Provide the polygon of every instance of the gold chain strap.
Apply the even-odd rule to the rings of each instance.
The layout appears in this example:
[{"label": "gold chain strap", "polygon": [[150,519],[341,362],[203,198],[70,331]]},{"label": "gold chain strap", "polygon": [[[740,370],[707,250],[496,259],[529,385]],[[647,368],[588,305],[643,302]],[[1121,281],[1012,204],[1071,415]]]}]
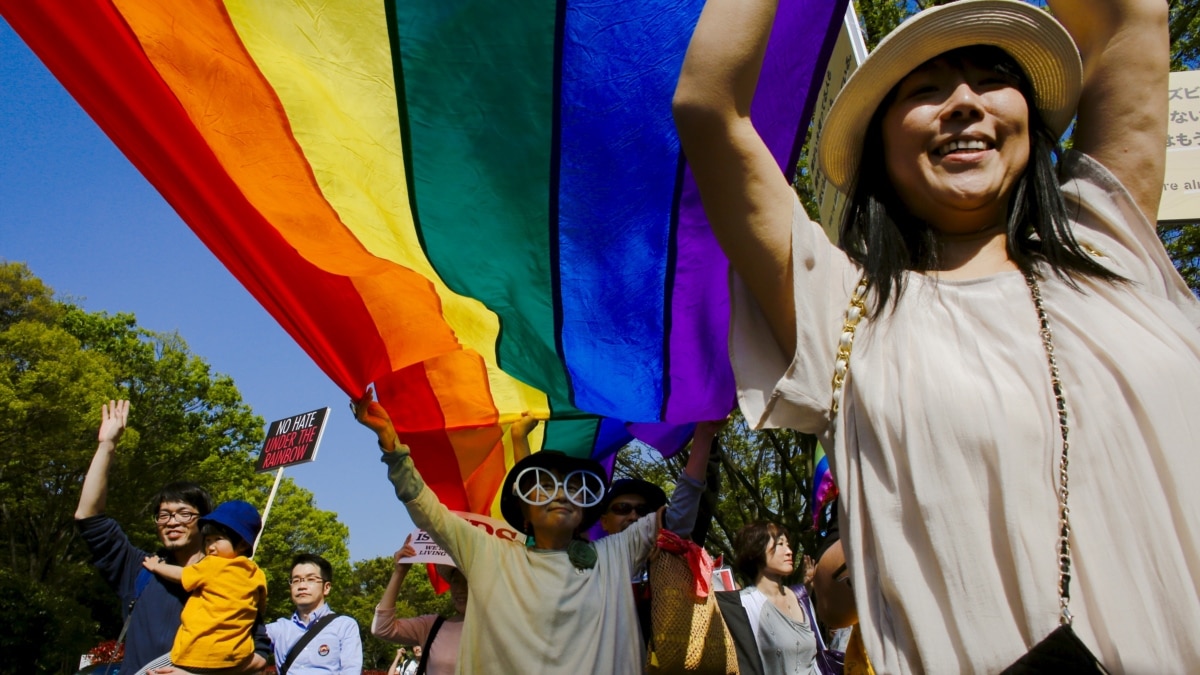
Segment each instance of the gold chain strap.
[{"label": "gold chain strap", "polygon": [[1031,293],[1038,316],[1041,336],[1049,367],[1052,388],[1055,398],[1062,443],[1058,474],[1059,482],[1057,493],[1059,509],[1059,579],[1060,625],[1071,625],[1072,617],[1068,609],[1071,560],[1071,554],[1069,538],[1070,530],[1068,498],[1069,498],[1068,481],[1068,419],[1065,399],[1054,352],[1052,333],[1044,306],[1038,282],[1031,272],[1025,272],[1024,276]]},{"label": "gold chain strap", "polygon": [[834,373],[832,379],[832,388],[831,417],[836,416],[840,407],[841,394],[845,378],[848,372],[851,352],[856,329],[861,320],[865,315],[865,301],[869,283],[865,274],[859,281],[851,297],[846,311],[843,329],[839,342],[836,355]]},{"label": "gold chain strap", "polygon": [[[1024,276],[1038,314],[1039,330],[1047,360],[1055,400],[1062,443],[1058,474],[1059,484],[1056,494],[1059,507],[1059,583],[1060,625],[1072,624],[1072,617],[1068,609],[1071,560],[1068,473],[1069,448],[1067,407],[1054,351],[1052,331],[1044,307],[1039,284],[1032,273],[1026,272]],[[849,362],[856,330],[865,313],[865,299],[869,284],[865,276],[859,282],[849,302],[846,312],[843,330],[837,349],[832,385],[831,416],[836,416],[840,407],[841,394],[845,378],[849,370]]]}]

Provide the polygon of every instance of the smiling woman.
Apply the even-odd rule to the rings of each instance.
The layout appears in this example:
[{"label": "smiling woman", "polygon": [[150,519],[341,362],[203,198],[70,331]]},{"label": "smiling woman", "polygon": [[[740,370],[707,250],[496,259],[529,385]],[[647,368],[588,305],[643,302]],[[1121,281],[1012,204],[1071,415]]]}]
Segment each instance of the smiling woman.
[{"label": "smiling woman", "polygon": [[[925,10],[886,37],[842,88],[815,143],[816,166],[850,202],[838,249],[806,215],[748,117],[777,2],[708,0],[692,40],[674,99],[677,127],[713,229],[734,266],[731,350],[741,409],[755,427],[785,426],[820,435],[838,480],[844,548],[866,649],[877,672],[996,672],[1063,639],[1086,666],[1141,672],[1200,670],[1200,646],[1189,634],[1199,621],[1200,497],[1181,477],[1200,475],[1200,457],[1192,450],[1200,422],[1185,404],[1200,396],[1200,305],[1175,271],[1150,222],[1160,197],[1167,98],[1167,5],[1159,0],[1110,0],[1100,10],[1082,0],[1050,0],[1054,15],[1014,0],[962,0]],[[1078,111],[1072,152],[1056,161],[1059,138]]]}]

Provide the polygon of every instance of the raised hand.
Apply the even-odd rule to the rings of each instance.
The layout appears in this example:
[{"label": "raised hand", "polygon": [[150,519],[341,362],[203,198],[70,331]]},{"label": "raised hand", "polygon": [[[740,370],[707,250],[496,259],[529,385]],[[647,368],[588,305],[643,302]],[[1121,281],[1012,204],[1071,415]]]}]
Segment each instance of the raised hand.
[{"label": "raised hand", "polygon": [[518,420],[514,421],[511,425],[511,434],[514,439],[520,438],[521,439],[527,438],[529,432],[533,430],[540,421],[529,412],[525,411]]},{"label": "raised hand", "polygon": [[382,405],[375,400],[373,389],[368,387],[363,396],[357,400],[351,401],[351,407],[358,422],[375,432],[384,451],[391,452],[396,440],[396,434],[389,415]]},{"label": "raised hand", "polygon": [[398,567],[407,567],[411,566],[411,563],[401,562],[402,559],[412,557],[416,555],[416,549],[411,545],[412,535],[410,534],[407,538],[402,548],[395,552],[393,556],[395,565]]},{"label": "raised hand", "polygon": [[717,420],[709,420],[697,422],[694,436],[699,436],[703,435],[711,438],[716,436],[729,422],[729,417]]},{"label": "raised hand", "polygon": [[816,572],[816,565],[812,558],[806,554],[802,558],[801,564],[802,576],[802,583],[807,587],[811,588]]},{"label": "raised hand", "polygon": [[116,444],[126,428],[129,409],[129,400],[111,400],[106,404],[102,405],[102,419],[98,434],[98,439],[101,444],[106,442]]}]

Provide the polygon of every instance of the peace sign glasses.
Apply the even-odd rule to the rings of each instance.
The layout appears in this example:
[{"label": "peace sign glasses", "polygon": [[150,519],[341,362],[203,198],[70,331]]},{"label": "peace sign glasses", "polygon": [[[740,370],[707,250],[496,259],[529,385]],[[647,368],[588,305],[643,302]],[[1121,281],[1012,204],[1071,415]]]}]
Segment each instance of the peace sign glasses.
[{"label": "peace sign glasses", "polygon": [[570,472],[561,481],[551,470],[541,467],[527,467],[519,473],[513,487],[514,493],[523,501],[531,505],[539,506],[548,504],[554,499],[560,489],[571,503],[584,509],[598,505],[604,497],[605,487],[603,479],[595,473],[587,470],[578,470]]}]

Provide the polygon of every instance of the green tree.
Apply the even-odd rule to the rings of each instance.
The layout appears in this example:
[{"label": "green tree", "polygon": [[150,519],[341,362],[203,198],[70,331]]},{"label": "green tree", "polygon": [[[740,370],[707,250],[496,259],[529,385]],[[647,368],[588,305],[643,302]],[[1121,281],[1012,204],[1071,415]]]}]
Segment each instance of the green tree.
[{"label": "green tree", "polygon": [[[330,605],[342,613],[341,601],[355,585],[347,545],[349,529],[338,520],[335,513],[317,509],[313,493],[298,486],[289,478],[284,478],[280,484],[254,559],[263,570],[268,579],[268,618],[289,617],[294,609],[290,597],[291,561],[297,553],[312,553],[327,558],[333,567],[334,581],[330,598]],[[244,483],[230,486],[220,499],[244,499],[260,506],[265,504],[273,478],[272,474],[261,474]],[[369,621],[365,627],[369,631]]]},{"label": "green tree", "polygon": [[1194,69],[1200,62],[1200,5],[1192,0],[1169,0],[1169,15],[1172,58],[1171,69],[1176,71]]},{"label": "green tree", "polygon": [[[81,483],[95,450],[100,404],[120,396],[131,399],[131,426],[120,441],[109,475],[107,513],[119,521],[134,544],[149,551],[158,547],[149,500],[158,487],[173,480],[190,479],[208,487],[217,501],[239,498],[264,507],[274,476],[254,473],[253,460],[263,436],[263,422],[245,403],[230,377],[213,373],[206,361],[190,353],[182,337],[140,329],[132,315],[91,313],[60,299],[22,264],[0,262],[0,600],[10,593],[23,594],[24,602],[6,603],[0,615],[0,640],[18,639],[24,653],[39,655],[35,664],[0,658],[0,674],[72,671],[80,656],[104,637],[115,638],[121,626],[119,602],[90,566],[90,555],[78,537],[73,518]],[[311,493],[283,480],[256,558],[269,576],[269,610],[274,617],[291,614],[287,581],[292,554],[300,549],[321,554],[333,561],[338,579],[351,579],[346,527],[333,514],[316,508]]]},{"label": "green tree", "polygon": [[[728,561],[733,557],[733,539],[739,529],[746,524],[759,520],[778,522],[788,531],[798,556],[803,552],[812,553],[816,547],[808,497],[811,493],[812,459],[817,444],[815,437],[783,428],[756,432],[750,429],[741,414],[737,411],[718,437],[719,452],[714,449],[714,459],[710,463],[710,473],[715,467],[719,482],[718,490],[705,492],[705,506],[714,516],[704,546],[714,555],[724,555]],[[690,448],[665,459],[640,444],[631,444],[618,453],[614,474],[651,481],[669,492],[686,463]]]}]

